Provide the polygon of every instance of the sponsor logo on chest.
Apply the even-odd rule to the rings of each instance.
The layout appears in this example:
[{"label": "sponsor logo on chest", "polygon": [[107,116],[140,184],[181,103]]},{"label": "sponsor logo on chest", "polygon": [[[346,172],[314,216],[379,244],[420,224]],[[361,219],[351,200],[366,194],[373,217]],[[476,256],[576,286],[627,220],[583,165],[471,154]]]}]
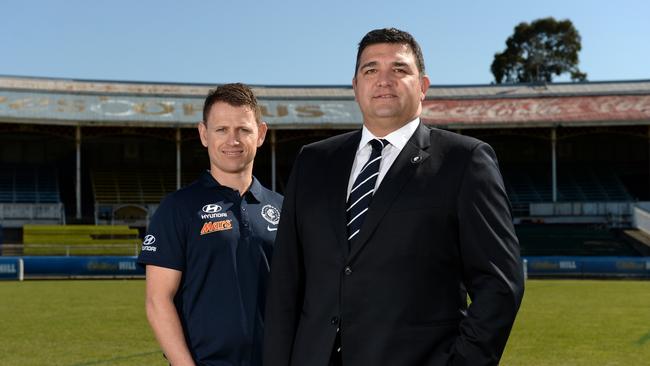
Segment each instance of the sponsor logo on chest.
[{"label": "sponsor logo on chest", "polygon": [[221,205],[217,204],[208,204],[204,206],[203,205],[200,215],[201,219],[205,220],[209,219],[220,218],[224,218],[228,216],[226,212],[222,212],[223,208]]},{"label": "sponsor logo on chest", "polygon": [[227,209],[233,204],[221,201],[216,203],[205,204],[198,213],[198,216],[203,220],[210,220],[204,223],[199,234],[203,235],[215,232],[227,230],[231,230],[233,227],[232,219],[226,219],[229,215]]},{"label": "sponsor logo on chest", "polygon": [[222,221],[206,222],[204,223],[200,233],[200,235],[203,235],[218,231],[231,230],[232,228],[232,220],[220,220]]}]

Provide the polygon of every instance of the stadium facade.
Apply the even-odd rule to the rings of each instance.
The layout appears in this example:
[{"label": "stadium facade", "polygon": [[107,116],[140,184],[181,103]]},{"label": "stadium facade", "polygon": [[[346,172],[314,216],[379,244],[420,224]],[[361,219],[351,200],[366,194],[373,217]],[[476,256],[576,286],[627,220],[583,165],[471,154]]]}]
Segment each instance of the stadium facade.
[{"label": "stadium facade", "polygon": [[[200,171],[208,167],[207,155],[199,141],[196,126],[201,119],[203,99],[212,85],[71,80],[0,76],[0,212],[5,242],[19,242],[21,226],[33,223],[72,223],[125,224],[142,229],[164,195],[195,179]],[[650,81],[622,81],[520,85],[432,86],[427,93],[422,116],[424,124],[473,136],[490,143],[497,153],[517,224],[585,224],[633,231],[647,221],[650,197]],[[255,176],[264,184],[282,193],[296,154],[301,146],[361,126],[362,118],[350,86],[253,86],[262,106],[263,118],[270,128],[266,143],[258,154]],[[648,240],[639,234],[636,241]]]}]

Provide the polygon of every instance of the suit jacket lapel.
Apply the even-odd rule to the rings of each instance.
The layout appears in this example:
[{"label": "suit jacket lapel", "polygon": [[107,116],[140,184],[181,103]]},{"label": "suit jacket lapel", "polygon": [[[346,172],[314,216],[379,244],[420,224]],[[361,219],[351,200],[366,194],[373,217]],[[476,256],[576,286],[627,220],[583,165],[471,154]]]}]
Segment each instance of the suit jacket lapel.
[{"label": "suit jacket lapel", "polygon": [[352,261],[365,245],[385,214],[404,186],[411,178],[419,166],[431,155],[426,151],[430,144],[430,131],[428,127],[420,124],[414,133],[391,166],[373,197],[364,222],[361,228],[358,239],[354,241],[350,253],[349,260]]},{"label": "suit jacket lapel", "polygon": [[349,182],[349,178],[354,160],[361,136],[361,129],[348,138],[334,153],[330,162],[329,171],[329,180],[328,185],[330,192],[329,196],[330,209],[334,231],[337,237],[343,256],[347,257],[349,251],[349,247],[347,239],[347,228],[346,205],[347,190]]}]

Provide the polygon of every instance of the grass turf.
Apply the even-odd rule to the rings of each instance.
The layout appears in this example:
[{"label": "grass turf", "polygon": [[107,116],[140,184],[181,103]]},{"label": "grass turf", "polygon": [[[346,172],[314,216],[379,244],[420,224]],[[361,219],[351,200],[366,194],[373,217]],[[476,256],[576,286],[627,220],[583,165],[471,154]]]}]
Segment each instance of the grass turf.
[{"label": "grass turf", "polygon": [[144,280],[49,280],[45,281],[0,282],[0,365],[7,366],[19,365],[24,366],[60,365],[71,366],[110,365],[166,365],[152,333],[148,327],[144,310]]},{"label": "grass turf", "polygon": [[[144,281],[140,280],[51,281],[0,282],[0,366],[55,365],[74,366],[109,365],[167,365],[147,324],[143,307]],[[525,298],[502,361],[502,365],[576,366],[583,365],[645,365],[650,359],[650,281],[606,281],[532,280],[527,283]]]},{"label": "grass turf", "polygon": [[650,365],[650,281],[616,281],[566,280],[538,280],[528,281],[525,296],[502,361],[502,365],[575,366],[591,366]]}]

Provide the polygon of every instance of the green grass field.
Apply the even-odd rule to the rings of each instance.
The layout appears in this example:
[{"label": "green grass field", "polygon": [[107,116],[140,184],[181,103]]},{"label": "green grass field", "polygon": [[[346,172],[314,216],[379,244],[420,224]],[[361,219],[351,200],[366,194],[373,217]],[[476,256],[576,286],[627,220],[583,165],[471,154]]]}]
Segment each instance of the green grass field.
[{"label": "green grass field", "polygon": [[[75,281],[56,281],[0,282],[0,366],[53,365],[78,366],[103,365],[166,365],[146,321],[143,306],[144,280],[99,280]],[[528,282],[524,301],[501,364],[506,365],[559,365],[563,366],[584,365],[650,365],[650,281],[598,281],[534,280]]]}]

